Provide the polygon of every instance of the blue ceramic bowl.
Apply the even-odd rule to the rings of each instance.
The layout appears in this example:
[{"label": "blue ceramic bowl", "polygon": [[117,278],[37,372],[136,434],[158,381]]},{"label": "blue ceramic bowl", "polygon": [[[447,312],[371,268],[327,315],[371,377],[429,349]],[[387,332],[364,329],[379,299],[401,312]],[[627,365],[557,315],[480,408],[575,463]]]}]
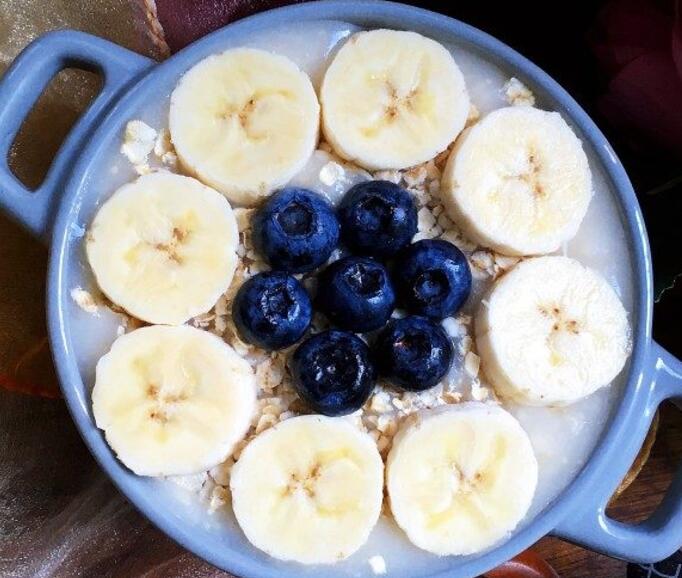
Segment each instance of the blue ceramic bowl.
[{"label": "blue ceramic bowl", "polygon": [[[51,246],[48,285],[48,320],[53,354],[65,397],[74,420],[94,456],[129,500],[163,531],[190,550],[219,567],[244,577],[297,578],[308,575],[341,576],[369,574],[369,566],[308,568],[274,560],[250,547],[234,524],[209,517],[191,501],[179,499],[160,481],[135,476],[116,460],[93,421],[88,386],[92,368],[84,366],[77,354],[98,339],[96,328],[82,322],[68,292],[87,275],[81,256],[82,234],[102,195],[101,168],[117,145],[126,122],[137,115],[147,101],[156,99],[181,73],[206,55],[244,41],[253,33],[264,28],[307,20],[344,20],[368,28],[382,27],[413,30],[442,41],[458,43],[477,51],[530,86],[541,99],[571,122],[601,167],[615,193],[632,258],[635,299],[633,315],[634,347],[622,396],[591,459],[563,493],[501,546],[478,556],[436,558],[406,550],[404,563],[388,569],[391,576],[430,576],[473,577],[501,563],[550,533],[614,556],[637,561],[653,561],[667,556],[682,544],[682,470],[678,472],[661,506],[647,521],[634,526],[611,520],[604,512],[607,502],[636,456],[658,405],[665,399],[682,398],[682,364],[651,340],[652,294],[651,258],[642,216],[630,182],[606,139],[586,114],[560,86],[537,67],[499,41],[461,22],[423,10],[390,2],[351,1],[311,2],[264,13],[231,25],[208,36],[160,65],[108,42],[79,32],[63,31],[44,35],[25,49],[0,81],[0,206]],[[34,192],[27,191],[8,169],[7,152],[23,119],[53,75],[66,66],[75,66],[100,72],[104,78],[103,90],[78,122],[62,146],[43,184]]]}]

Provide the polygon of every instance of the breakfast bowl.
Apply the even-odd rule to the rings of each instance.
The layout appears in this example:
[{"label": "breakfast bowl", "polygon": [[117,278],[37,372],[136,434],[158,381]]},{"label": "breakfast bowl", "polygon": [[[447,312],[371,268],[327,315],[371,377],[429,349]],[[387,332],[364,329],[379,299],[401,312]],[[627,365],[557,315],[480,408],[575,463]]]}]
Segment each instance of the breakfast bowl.
[{"label": "breakfast bowl", "polygon": [[[51,347],[64,397],[77,426],[91,453],[125,496],[160,529],[184,547],[218,567],[243,577],[356,576],[384,573],[389,576],[443,576],[474,577],[506,561],[549,533],[614,557],[643,562],[661,560],[682,545],[682,470],[678,471],[660,507],[644,522],[634,525],[612,520],[604,509],[636,457],[660,402],[682,398],[682,363],[651,340],[653,298],[651,257],[645,227],[635,194],[622,165],[603,135],[577,103],[551,78],[519,54],[488,35],[456,20],[417,8],[387,2],[331,1],[280,8],[234,23],[206,37],[159,64],[106,41],[78,32],[62,31],[45,34],[24,50],[0,81],[0,153],[0,207],[50,245],[47,309]],[[231,514],[207,515],[204,504],[165,480],[135,475],[118,460],[95,423],[91,401],[96,359],[109,349],[118,329],[105,311],[93,316],[73,301],[73,290],[93,285],[83,248],[84,235],[103,200],[135,174],[123,163],[118,152],[127,122],[136,119],[163,126],[170,94],[180,77],[203,58],[243,44],[298,51],[302,68],[316,42],[327,55],[354,29],[411,30],[451,47],[471,86],[477,64],[484,61],[507,78],[514,76],[532,91],[542,107],[559,112],[581,139],[601,191],[601,212],[586,216],[590,226],[604,234],[573,250],[594,265],[617,268],[613,274],[629,313],[633,351],[600,411],[593,415],[594,439],[587,444],[585,459],[572,470],[560,471],[560,490],[548,493],[505,541],[475,554],[439,557],[411,546],[393,523],[383,523],[375,529],[368,543],[346,561],[323,567],[276,560],[250,545]],[[14,137],[33,104],[53,76],[64,68],[73,66],[96,71],[104,77],[101,91],[65,139],[43,183],[34,191],[27,190],[9,170],[7,156]],[[555,459],[570,451],[571,439],[549,449]],[[521,420],[525,427],[534,420],[532,411]],[[609,224],[601,219],[607,214],[613,217]],[[381,567],[369,562],[379,556]]]}]

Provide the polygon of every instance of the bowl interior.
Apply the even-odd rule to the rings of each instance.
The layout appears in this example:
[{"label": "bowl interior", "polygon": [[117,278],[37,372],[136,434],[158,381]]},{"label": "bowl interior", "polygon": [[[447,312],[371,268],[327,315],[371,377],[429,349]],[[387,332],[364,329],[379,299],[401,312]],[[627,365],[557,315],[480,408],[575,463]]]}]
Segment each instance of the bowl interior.
[{"label": "bowl interior", "polygon": [[[98,206],[119,186],[136,176],[127,160],[118,151],[126,121],[139,118],[158,128],[166,126],[167,100],[179,76],[201,58],[233,46],[246,45],[269,47],[286,54],[293,46],[305,61],[305,49],[330,51],[354,26],[361,28],[383,27],[415,30],[452,47],[468,81],[480,59],[502,78],[517,77],[534,91],[540,107],[560,112],[582,138],[589,156],[597,192],[582,228],[568,252],[604,273],[618,290],[631,316],[638,340],[643,339],[647,327],[640,327],[646,306],[641,297],[647,278],[641,271],[646,247],[632,220],[637,206],[628,206],[629,183],[609,145],[573,101],[546,75],[500,43],[461,23],[414,8],[386,3],[327,2],[284,9],[248,19],[211,35],[155,69],[118,103],[86,147],[67,190],[64,206],[57,221],[51,276],[51,324],[54,352],[67,400],[78,426],[97,459],[132,502],[173,538],[218,566],[244,576],[290,576],[319,575],[321,569],[280,562],[256,550],[246,541],[229,511],[208,515],[205,506],[193,495],[166,481],[136,477],[116,461],[93,422],[89,392],[94,381],[94,363],[111,345],[119,324],[119,317],[104,310],[97,318],[81,310],[69,296],[72,288],[94,286],[82,245],[83,235]],[[367,545],[347,561],[324,569],[324,576],[358,576],[370,573],[367,559],[376,554],[384,555],[390,576],[418,577],[458,569],[462,576],[477,574],[516,553],[551,529],[571,491],[565,491],[559,500],[537,499],[532,513],[509,542],[488,553],[472,557],[437,558],[412,547],[391,521],[382,522]],[[601,424],[607,424],[623,390],[627,368],[609,390],[600,392],[600,414],[592,417]],[[491,90],[479,85],[471,88],[473,101],[484,111],[504,105],[500,96],[484,100]],[[304,26],[307,21],[319,21],[326,34],[317,36]],[[315,81],[320,76],[311,59],[309,71]],[[603,431],[596,425],[592,443],[596,445]],[[532,411],[527,417],[529,425],[533,420]]]}]

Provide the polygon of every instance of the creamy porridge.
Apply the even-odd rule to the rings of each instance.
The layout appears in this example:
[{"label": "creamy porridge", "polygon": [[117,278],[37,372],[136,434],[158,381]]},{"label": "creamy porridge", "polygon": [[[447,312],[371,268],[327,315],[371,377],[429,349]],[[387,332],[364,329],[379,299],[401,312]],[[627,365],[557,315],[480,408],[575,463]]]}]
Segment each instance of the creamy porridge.
[{"label": "creamy porridge", "polygon": [[[417,411],[472,402],[501,405],[516,418],[529,438],[537,463],[537,484],[525,520],[542,510],[569,484],[587,460],[601,434],[621,387],[620,379],[572,403],[540,406],[500,397],[485,373],[475,335],[476,316],[493,283],[528,258],[499,253],[476,242],[457,225],[444,197],[446,167],[453,144],[426,161],[405,169],[364,168],[339,156],[337,148],[322,138],[304,167],[296,171],[286,184],[318,192],[336,207],[350,187],[373,180],[388,181],[409,192],[417,213],[417,232],[412,241],[441,239],[458,247],[467,258],[472,276],[471,295],[458,312],[439,321],[452,344],[453,354],[448,371],[436,386],[422,391],[401,391],[380,376],[372,393],[360,409],[341,418],[359,430],[368,433],[385,463],[395,435]],[[270,268],[254,242],[253,218],[258,208],[233,204],[238,240],[235,246],[236,260],[231,284],[208,312],[193,316],[186,324],[212,334],[225,341],[254,370],[257,393],[254,412],[246,434],[227,459],[202,473],[167,477],[169,481],[198,496],[211,516],[232,516],[230,481],[232,467],[252,440],[281,422],[314,412],[296,392],[288,362],[296,345],[271,352],[248,343],[235,325],[232,314],[233,301],[244,281]],[[576,235],[561,245],[556,254],[570,257],[600,273],[615,290],[627,311],[632,312],[631,265],[615,203],[598,164],[588,150],[594,194]],[[168,128],[169,93],[128,123],[117,158],[110,164],[108,181],[100,184],[105,199],[119,186],[139,176],[166,172],[184,174]],[[521,82],[474,53],[457,46],[447,46],[463,76],[470,102],[463,120],[466,129],[477,126],[490,112],[506,107],[543,107],[543,101]],[[312,23],[298,26],[299,34],[277,29],[253,36],[247,45],[287,57],[308,74],[318,95],[327,66],[342,44],[357,28],[343,23]],[[91,342],[92,350],[78,352],[82,370],[92,376],[94,365],[115,338],[144,324],[104,298],[94,286],[72,288],[72,297],[85,315],[96,315],[108,329]],[[405,535],[395,528],[389,503],[385,498],[379,524],[363,552],[374,553],[360,561],[378,574],[398,564],[400,545],[406,543]],[[316,292],[319,280],[316,272],[295,275],[312,295]],[[329,328],[328,317],[315,312],[311,327],[314,333]],[[334,250],[329,263],[346,256],[349,252],[343,248]],[[408,313],[398,307],[392,317],[403,318]]]}]

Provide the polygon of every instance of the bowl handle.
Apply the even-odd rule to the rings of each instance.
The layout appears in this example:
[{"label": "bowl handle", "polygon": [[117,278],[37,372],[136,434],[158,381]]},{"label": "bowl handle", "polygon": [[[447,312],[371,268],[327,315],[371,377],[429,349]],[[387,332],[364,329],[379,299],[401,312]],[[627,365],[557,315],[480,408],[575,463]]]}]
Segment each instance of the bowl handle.
[{"label": "bowl handle", "polygon": [[[81,149],[85,139],[97,125],[102,113],[107,110],[126,86],[143,71],[153,65],[153,61],[105,40],[81,32],[66,30],[47,33],[34,41],[22,51],[0,80],[0,206],[35,235],[47,240],[49,233],[53,208],[59,192],[64,186],[70,169]],[[38,98],[55,74],[68,66],[96,72],[103,76],[102,88],[97,96],[75,124],[58,151],[42,184],[33,191],[24,186],[10,170],[8,162],[9,150],[21,125]]]},{"label": "bowl handle", "polygon": [[629,469],[643,441],[658,406],[665,400],[682,401],[682,362],[671,355],[656,343],[652,343],[641,384],[648,392],[641,404],[630,411],[629,420],[632,441],[623,440],[623,445],[614,451],[600,486],[602,490],[597,490],[580,504],[573,513],[563,520],[553,532],[556,536],[611,556],[635,562],[646,563],[656,562],[666,558],[682,546],[682,466],[678,469],[662,502],[649,518],[639,524],[628,524],[613,520],[606,515],[605,510],[609,499]]}]

